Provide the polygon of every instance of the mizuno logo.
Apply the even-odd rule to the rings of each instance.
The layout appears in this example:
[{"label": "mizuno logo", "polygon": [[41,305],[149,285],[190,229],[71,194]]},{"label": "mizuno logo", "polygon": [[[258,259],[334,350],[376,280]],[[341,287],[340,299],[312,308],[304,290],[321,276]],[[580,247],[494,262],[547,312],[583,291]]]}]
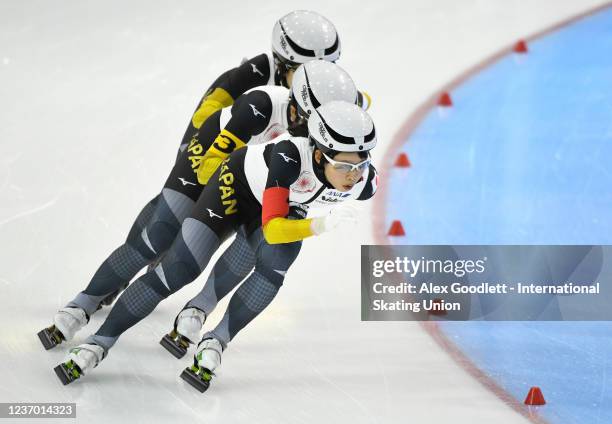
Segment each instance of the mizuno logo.
[{"label": "mizuno logo", "polygon": [[256,65],[251,63],[253,73],[260,74],[263,78],[264,74],[256,67]]},{"label": "mizuno logo", "polygon": [[209,211],[209,215],[212,219],[212,217],[216,217],[222,219],[223,219],[223,217],[218,215],[214,213],[211,209],[207,208],[208,213]]},{"label": "mizuno logo", "polygon": [[287,156],[286,154],[282,153],[278,153],[285,161],[286,163],[290,163],[288,162],[292,161],[296,163],[298,162],[296,160],[292,158]]},{"label": "mizuno logo", "polygon": [[180,177],[177,178],[180,180],[183,185],[183,186],[190,185],[196,186],[196,184],[186,180],[184,178]]},{"label": "mizuno logo", "polygon": [[259,111],[256,108],[253,104],[249,104],[253,110],[254,116],[258,116],[258,115],[264,118],[265,120],[266,116],[264,115]]}]

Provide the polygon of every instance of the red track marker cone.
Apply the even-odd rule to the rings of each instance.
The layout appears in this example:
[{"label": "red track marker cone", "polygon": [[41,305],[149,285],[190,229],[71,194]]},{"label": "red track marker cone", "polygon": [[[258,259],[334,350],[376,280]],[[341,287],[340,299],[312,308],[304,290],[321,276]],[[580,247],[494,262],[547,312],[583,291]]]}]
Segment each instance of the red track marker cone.
[{"label": "red track marker cone", "polygon": [[443,92],[440,96],[438,100],[438,106],[447,107],[451,107],[453,104],[452,100],[449,93],[447,92]]},{"label": "red track marker cone", "polygon": [[513,50],[515,53],[524,54],[528,52],[528,50],[526,42],[524,40],[521,40],[517,41],[513,48]]},{"label": "red track marker cone", "polygon": [[546,403],[541,390],[539,387],[531,387],[526,398],[524,402],[527,405],[538,406],[545,405]]},{"label": "red track marker cone", "polygon": [[394,165],[397,167],[410,167],[411,165],[410,161],[406,153],[400,153],[397,158]]},{"label": "red track marker cone", "polygon": [[405,232],[402,223],[398,220],[394,220],[396,221],[393,221],[389,230],[388,233],[389,236],[405,236]]}]

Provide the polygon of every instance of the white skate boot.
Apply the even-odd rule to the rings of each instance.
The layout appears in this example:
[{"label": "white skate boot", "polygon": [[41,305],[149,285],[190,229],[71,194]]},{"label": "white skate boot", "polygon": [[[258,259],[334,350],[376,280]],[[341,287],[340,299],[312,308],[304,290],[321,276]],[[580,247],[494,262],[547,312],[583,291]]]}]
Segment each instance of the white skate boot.
[{"label": "white skate boot", "polygon": [[56,346],[64,341],[68,341],[74,338],[75,333],[84,327],[88,323],[88,318],[84,310],[80,308],[66,307],[59,310],[54,317],[54,325],[39,331],[38,336],[44,347],[48,350]]},{"label": "white skate boot", "polygon": [[182,310],[176,318],[174,328],[171,332],[162,338],[160,344],[178,359],[182,358],[186,354],[187,350],[191,344],[200,339],[200,333],[206,319],[206,314],[198,308],[190,307]]},{"label": "white skate boot", "polygon": [[105,351],[102,347],[95,344],[82,344],[70,350],[67,358],[65,362],[59,365],[54,369],[58,377],[64,385],[66,385],[74,381],[87,373],[101,362],[105,355]]},{"label": "white skate boot", "polygon": [[59,310],[54,317],[54,323],[56,328],[60,331],[63,336],[64,340],[68,341],[73,339],[75,334],[86,325],[88,321],[87,316],[84,310],[80,308],[67,307]]},{"label": "white skate boot", "polygon": [[198,308],[188,308],[181,311],[178,316],[176,322],[176,332],[185,337],[192,343],[200,339],[200,333],[206,319],[206,314]]},{"label": "white skate boot", "polygon": [[223,350],[221,343],[216,338],[208,338],[202,340],[199,344],[194,358],[200,368],[202,368],[208,371],[212,374],[221,364],[221,357]]},{"label": "white skate boot", "polygon": [[215,370],[219,368],[221,364],[221,359],[223,348],[219,340],[212,338],[206,338],[201,341],[194,356],[194,364],[190,368],[186,368],[180,376],[191,385],[202,393],[207,390]]}]

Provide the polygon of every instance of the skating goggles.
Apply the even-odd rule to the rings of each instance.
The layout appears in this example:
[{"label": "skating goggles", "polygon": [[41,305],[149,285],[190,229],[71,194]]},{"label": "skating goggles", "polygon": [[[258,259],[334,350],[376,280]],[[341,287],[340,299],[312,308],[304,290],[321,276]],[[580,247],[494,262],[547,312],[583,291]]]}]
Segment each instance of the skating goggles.
[{"label": "skating goggles", "polygon": [[365,171],[371,163],[371,159],[368,153],[368,158],[363,161],[356,164],[351,163],[347,162],[336,161],[331,158],[324,153],[322,154],[326,159],[333,167],[336,170],[342,173],[349,173],[355,170],[361,173]]}]

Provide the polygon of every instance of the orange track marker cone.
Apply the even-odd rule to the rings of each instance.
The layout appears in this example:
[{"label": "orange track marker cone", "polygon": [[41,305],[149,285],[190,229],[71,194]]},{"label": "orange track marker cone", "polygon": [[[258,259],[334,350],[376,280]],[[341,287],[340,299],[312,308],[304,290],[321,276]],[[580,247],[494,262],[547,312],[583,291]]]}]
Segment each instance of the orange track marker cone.
[{"label": "orange track marker cone", "polygon": [[405,167],[410,167],[411,165],[410,161],[406,153],[400,153],[397,158],[394,165],[397,167],[402,167],[407,168]]},{"label": "orange track marker cone", "polygon": [[447,107],[451,107],[453,104],[450,94],[447,92],[443,92],[440,96],[438,100],[438,106]]},{"label": "orange track marker cone", "polygon": [[547,404],[546,403],[544,397],[540,388],[538,387],[531,387],[524,402],[527,405],[539,406]]},{"label": "orange track marker cone", "polygon": [[394,220],[392,223],[388,233],[389,236],[404,236],[405,232],[402,223],[398,220]]},{"label": "orange track marker cone", "polygon": [[517,41],[513,48],[513,50],[515,53],[524,54],[528,52],[528,50],[526,42],[524,40],[521,40]]}]

